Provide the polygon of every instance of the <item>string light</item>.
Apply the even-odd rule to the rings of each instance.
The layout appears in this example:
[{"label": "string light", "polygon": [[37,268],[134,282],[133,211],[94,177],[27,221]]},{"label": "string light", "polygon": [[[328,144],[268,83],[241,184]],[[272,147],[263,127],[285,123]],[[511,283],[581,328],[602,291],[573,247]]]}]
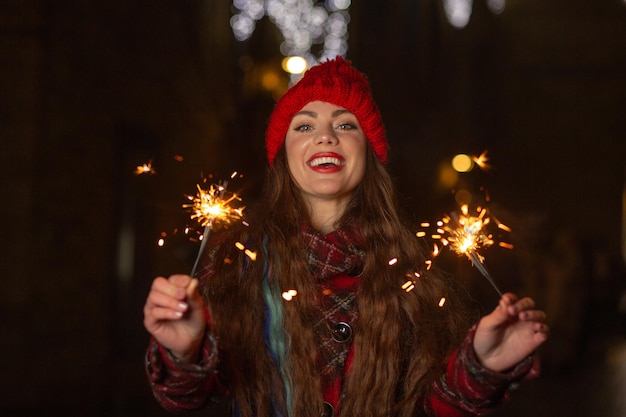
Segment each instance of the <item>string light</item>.
[{"label": "string light", "polygon": [[[442,0],[444,11],[449,22],[454,28],[461,29],[466,27],[470,20],[472,14],[473,4],[473,0]],[[486,0],[486,4],[488,8],[493,14],[498,15],[504,12],[506,5],[506,0]]]},{"label": "string light", "polygon": [[[278,27],[285,39],[279,47],[281,52],[285,57],[296,56],[302,57],[311,66],[328,58],[346,55],[348,48],[348,24],[351,18],[348,11],[351,4],[351,0],[328,0],[324,2],[317,2],[309,0],[233,0],[233,6],[237,11],[231,18],[230,24],[236,39],[240,41],[245,41],[251,37],[256,27],[256,22],[266,16]],[[320,57],[315,57],[311,50],[314,45],[321,45]]]}]

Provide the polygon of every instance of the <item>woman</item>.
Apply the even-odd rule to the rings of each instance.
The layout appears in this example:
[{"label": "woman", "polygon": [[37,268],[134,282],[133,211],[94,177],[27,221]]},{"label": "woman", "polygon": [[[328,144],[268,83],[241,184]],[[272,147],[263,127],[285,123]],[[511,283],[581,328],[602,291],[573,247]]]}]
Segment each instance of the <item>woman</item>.
[{"label": "woman", "polygon": [[[144,309],[144,324],[153,337],[147,353],[147,373],[156,399],[168,410],[199,409],[215,399],[226,398],[232,402],[234,416],[465,416],[481,414],[497,406],[520,380],[535,376],[538,368],[533,352],[549,337],[544,312],[535,309],[533,300],[505,293],[494,310],[471,327],[462,291],[455,289],[454,281],[439,272],[422,270],[426,259],[418,241],[399,217],[393,184],[385,168],[387,148],[383,124],[365,77],[340,57],[314,67],[279,100],[269,120],[266,141],[269,165],[264,204],[248,226],[229,230],[207,254],[197,280],[185,275],[155,278]],[[259,254],[254,262],[233,245],[240,241]],[[409,279],[416,285],[410,292],[402,288]],[[436,305],[443,295],[449,300],[443,308]]]}]

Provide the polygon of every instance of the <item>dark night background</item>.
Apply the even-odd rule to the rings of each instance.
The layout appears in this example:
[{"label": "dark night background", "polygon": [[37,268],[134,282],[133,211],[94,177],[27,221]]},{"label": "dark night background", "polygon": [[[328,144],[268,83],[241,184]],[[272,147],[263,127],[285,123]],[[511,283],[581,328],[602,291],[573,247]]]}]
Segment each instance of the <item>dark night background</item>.
[{"label": "dark night background", "polygon": [[[175,233],[187,220],[180,206],[203,175],[227,176],[235,170],[244,175],[229,186],[241,193],[249,206],[254,205],[264,166],[263,129],[277,94],[264,88],[262,78],[275,73],[286,84],[280,65],[280,32],[265,18],[248,42],[236,42],[229,25],[231,1],[187,0],[0,1],[0,167],[1,173],[0,412],[6,416],[165,416],[151,397],[143,372],[142,356],[148,337],[142,325],[142,306],[153,276],[189,271],[198,245]],[[514,251],[491,248],[486,261],[502,288],[533,296],[548,313],[554,336],[543,349],[544,377],[524,387],[496,416],[623,416],[626,379],[623,315],[619,305],[624,287],[626,142],[626,3],[622,0],[509,0],[502,15],[491,14],[483,0],[475,0],[470,25],[460,30],[448,25],[439,0],[352,1],[348,58],[368,76],[386,123],[391,147],[390,168],[402,193],[403,203],[418,221],[432,219],[452,208],[449,189],[438,185],[441,167],[455,154],[488,152],[493,169],[462,174],[458,184],[476,190],[483,185],[490,192],[493,212],[513,229]],[[443,259],[488,309],[496,301],[493,291],[465,259]],[[157,175],[133,175],[135,167],[151,160]],[[165,247],[155,245],[162,231],[168,233]]]}]

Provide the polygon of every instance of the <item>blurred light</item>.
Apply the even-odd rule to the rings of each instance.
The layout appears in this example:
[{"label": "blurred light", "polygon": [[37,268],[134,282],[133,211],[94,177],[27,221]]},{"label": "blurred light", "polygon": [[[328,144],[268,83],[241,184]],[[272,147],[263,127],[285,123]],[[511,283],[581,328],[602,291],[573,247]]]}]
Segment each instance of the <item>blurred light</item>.
[{"label": "blurred light", "polygon": [[242,15],[236,15],[231,18],[230,23],[234,34],[236,39],[240,41],[243,41],[249,38],[252,34],[254,30],[256,25],[255,21],[248,16]]},{"label": "blurred light", "polygon": [[472,196],[470,192],[464,189],[461,189],[456,192],[454,197],[456,202],[460,205],[458,206],[464,205],[468,205],[470,204],[472,200]]},{"label": "blurred light", "polygon": [[486,2],[488,7],[491,12],[498,15],[502,13],[505,9],[506,5],[506,0],[487,0]]},{"label": "blurred light", "polygon": [[287,57],[283,59],[282,63],[282,67],[284,71],[290,74],[302,74],[307,68],[307,64],[306,60],[302,57],[298,56],[290,56],[292,57]]},{"label": "blurred light", "polygon": [[[282,33],[284,40],[280,46],[280,52],[285,56],[301,56],[307,61],[307,66],[311,66],[322,60],[346,55],[348,48],[348,25],[350,17],[347,11],[351,4],[351,0],[327,0],[323,3],[310,0],[233,0],[233,6],[236,11],[230,22],[235,38],[240,41],[246,41],[255,30],[256,22],[266,15],[277,27]],[[322,45],[319,59],[314,56],[311,50],[314,45]]]},{"label": "blurred light", "polygon": [[410,280],[406,282],[402,285],[402,287],[407,293],[411,291],[411,290],[415,288],[414,282]]},{"label": "blurred light", "polygon": [[289,290],[282,293],[282,297],[287,301],[291,301],[297,294],[297,291],[292,289],[293,290]]},{"label": "blurred light", "polygon": [[261,84],[264,89],[268,91],[272,91],[277,88],[280,84],[280,77],[275,72],[271,71],[264,71],[261,77]]},{"label": "blurred light", "polygon": [[485,150],[478,156],[472,156],[472,160],[475,164],[479,166],[479,168],[485,171],[487,171],[491,168],[489,164],[488,163],[489,159],[487,155],[487,150]]},{"label": "blurred light", "polygon": [[472,8],[473,0],[443,0],[443,4],[444,10],[450,24],[456,28],[461,29],[465,27],[468,23],[470,19],[472,12]]},{"label": "blurred light", "polygon": [[453,188],[456,184],[458,180],[458,174],[455,170],[451,168],[450,164],[446,163],[440,167],[439,178],[440,185],[444,188],[447,189]]},{"label": "blurred light", "polygon": [[351,0],[327,0],[326,5],[329,10],[337,11],[338,10],[345,10],[349,8],[351,4]]},{"label": "blurred light", "polygon": [[474,163],[472,159],[469,155],[463,154],[458,154],[452,159],[451,163],[454,170],[458,172],[468,172],[473,169]]}]

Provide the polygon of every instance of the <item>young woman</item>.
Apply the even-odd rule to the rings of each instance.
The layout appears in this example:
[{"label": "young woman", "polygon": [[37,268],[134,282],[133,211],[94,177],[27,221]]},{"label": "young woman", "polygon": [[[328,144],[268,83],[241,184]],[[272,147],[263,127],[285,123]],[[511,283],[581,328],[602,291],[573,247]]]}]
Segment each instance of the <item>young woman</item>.
[{"label": "young woman", "polygon": [[[234,415],[246,417],[295,416],[465,416],[481,414],[497,406],[520,380],[535,376],[539,366],[533,352],[549,337],[544,313],[536,309],[532,299],[503,294],[496,308],[472,326],[463,292],[443,273],[424,269],[426,256],[408,225],[400,217],[391,180],[385,168],[387,147],[383,123],[365,77],[340,57],[313,67],[279,100],[269,120],[266,143],[269,166],[262,209],[249,218],[250,227],[230,228],[207,253],[197,279],[184,275],[155,278],[144,308],[145,326],[152,336],[146,359],[148,377],[157,400],[167,409],[177,411],[202,408],[215,399],[229,399]],[[254,262],[234,246],[239,241],[259,255]],[[415,280],[415,287],[407,292],[402,285]],[[448,301],[442,308],[437,305],[443,295]]]}]

